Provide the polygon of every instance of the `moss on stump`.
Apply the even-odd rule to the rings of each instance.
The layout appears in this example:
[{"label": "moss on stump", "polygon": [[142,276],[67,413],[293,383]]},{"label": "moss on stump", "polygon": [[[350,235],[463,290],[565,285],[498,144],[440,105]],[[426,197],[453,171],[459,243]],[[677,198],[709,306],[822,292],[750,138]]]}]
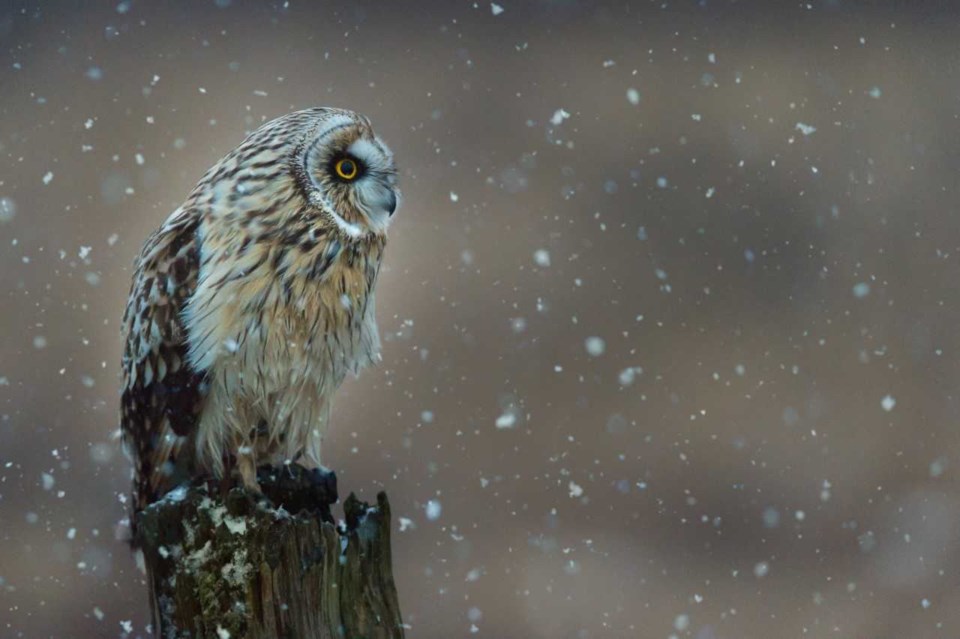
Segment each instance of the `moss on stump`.
[{"label": "moss on stump", "polygon": [[144,554],[150,591],[155,633],[164,639],[252,639],[401,638],[404,633],[392,571],[390,540],[390,507],[385,493],[379,493],[375,507],[359,501],[352,493],[344,504],[345,524],[335,526],[328,506],[337,501],[335,479],[294,465],[280,469],[260,468],[259,480],[266,498],[235,487],[224,495],[205,483],[177,489],[139,514],[136,539]]}]

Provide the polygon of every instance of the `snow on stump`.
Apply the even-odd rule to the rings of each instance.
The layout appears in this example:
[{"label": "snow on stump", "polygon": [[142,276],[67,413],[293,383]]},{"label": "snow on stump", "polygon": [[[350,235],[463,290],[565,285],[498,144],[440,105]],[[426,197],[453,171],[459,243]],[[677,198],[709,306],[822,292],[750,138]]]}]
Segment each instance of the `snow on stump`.
[{"label": "snow on stump", "polygon": [[378,493],[376,507],[359,501],[353,494],[344,502],[345,524],[335,526],[328,507],[337,500],[335,477],[293,465],[278,469],[262,467],[257,478],[268,501],[241,488],[232,488],[225,496],[205,483],[178,489],[140,513],[137,540],[143,552],[150,592],[154,631],[161,639],[359,639],[402,638],[404,634],[392,569],[390,542],[390,508],[385,492]]}]

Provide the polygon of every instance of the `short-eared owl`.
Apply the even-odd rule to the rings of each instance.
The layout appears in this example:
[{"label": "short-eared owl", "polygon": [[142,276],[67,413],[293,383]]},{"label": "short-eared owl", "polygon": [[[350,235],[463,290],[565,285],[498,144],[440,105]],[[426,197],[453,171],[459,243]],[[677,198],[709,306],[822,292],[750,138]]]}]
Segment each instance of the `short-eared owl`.
[{"label": "short-eared owl", "polygon": [[203,473],[221,476],[235,466],[247,487],[256,488],[256,464],[295,461],[309,467],[319,467],[321,441],[335,391],[346,376],[379,359],[379,338],[375,321],[374,292],[390,218],[397,208],[396,172],[391,153],[374,132],[368,119],[347,110],[317,108],[291,113],[263,125],[207,172],[186,200],[146,242],[137,261],[123,323],[124,338],[121,425],[124,442],[134,460],[134,512],[139,511],[182,482]]}]

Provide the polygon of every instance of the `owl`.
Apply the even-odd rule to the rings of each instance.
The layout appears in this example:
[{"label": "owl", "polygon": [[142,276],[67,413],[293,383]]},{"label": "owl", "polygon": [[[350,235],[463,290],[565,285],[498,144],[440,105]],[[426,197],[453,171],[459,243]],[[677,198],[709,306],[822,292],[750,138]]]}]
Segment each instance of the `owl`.
[{"label": "owl", "polygon": [[256,465],[296,462],[308,468],[321,468],[321,442],[330,415],[331,399],[346,376],[379,360],[380,343],[375,317],[375,290],[390,221],[397,208],[399,195],[393,156],[366,118],[348,110],[316,108],[287,114],[260,127],[206,172],[182,205],[147,240],[137,260],[123,322],[121,435],[134,465],[133,510],[135,514],[177,486],[203,474],[223,478],[237,472],[246,487],[257,491]]}]

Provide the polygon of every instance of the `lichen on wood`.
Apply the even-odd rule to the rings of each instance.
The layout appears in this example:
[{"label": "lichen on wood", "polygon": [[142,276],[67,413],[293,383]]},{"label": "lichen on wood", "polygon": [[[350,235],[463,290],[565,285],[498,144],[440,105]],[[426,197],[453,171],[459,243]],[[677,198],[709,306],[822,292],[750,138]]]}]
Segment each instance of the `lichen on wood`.
[{"label": "lichen on wood", "polygon": [[252,639],[401,638],[404,633],[393,576],[390,543],[390,508],[385,492],[378,493],[375,507],[359,501],[352,493],[344,503],[344,524],[335,526],[328,506],[336,501],[336,487],[331,474],[317,482],[317,474],[293,464],[281,469],[261,468],[258,476],[264,495],[256,495],[238,487],[224,493],[204,481],[177,489],[142,512],[137,521],[137,541],[144,554],[156,635],[164,639]]}]

